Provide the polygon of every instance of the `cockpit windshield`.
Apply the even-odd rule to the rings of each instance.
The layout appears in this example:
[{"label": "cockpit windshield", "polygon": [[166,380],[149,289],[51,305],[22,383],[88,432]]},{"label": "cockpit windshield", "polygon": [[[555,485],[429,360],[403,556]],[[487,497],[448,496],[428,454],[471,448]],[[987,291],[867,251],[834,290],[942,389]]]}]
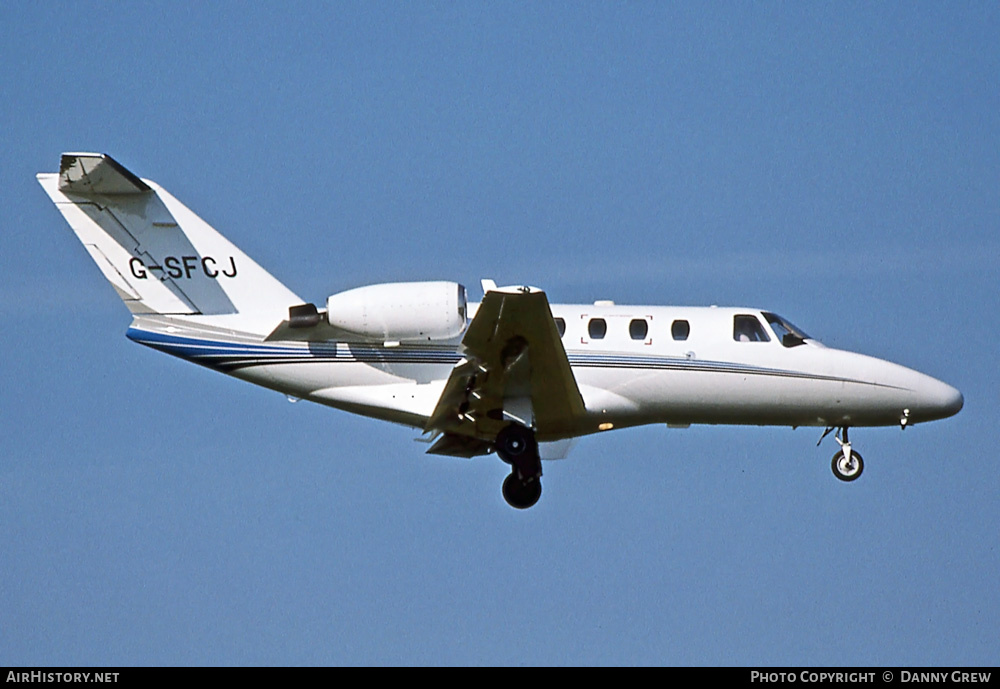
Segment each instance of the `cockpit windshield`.
[{"label": "cockpit windshield", "polygon": [[813,339],[788,321],[773,313],[766,312],[762,313],[784,347],[793,347],[804,344],[806,339]]}]

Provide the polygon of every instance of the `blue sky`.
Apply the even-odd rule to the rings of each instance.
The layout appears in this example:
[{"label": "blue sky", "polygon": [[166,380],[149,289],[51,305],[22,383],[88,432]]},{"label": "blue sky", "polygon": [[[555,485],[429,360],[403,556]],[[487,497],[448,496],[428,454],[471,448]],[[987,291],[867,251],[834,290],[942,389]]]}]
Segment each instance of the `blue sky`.
[{"label": "blue sky", "polygon": [[[996,430],[1000,422],[996,312],[1000,311],[1000,9],[989,3],[258,3],[50,3],[0,5],[0,123],[5,159],[0,178],[7,213],[0,239],[0,431],[0,665],[205,664],[592,664],[893,665],[996,664],[1000,615]],[[865,476],[843,485],[830,474],[831,440],[816,448],[819,429],[649,427],[583,439],[565,462],[546,464],[543,500],[525,514],[507,509],[498,490],[507,468],[493,457],[470,461],[425,456],[409,430],[301,403],[136,346],[123,337],[130,317],[34,180],[35,172],[55,171],[61,151],[106,151],[142,177],[154,178],[307,300],[371,282],[451,278],[476,290],[480,277],[542,286],[553,301],[758,306],[776,310],[830,345],[888,358],[947,381],[965,393],[966,408],[953,419],[912,428],[856,430],[851,437],[866,459]]]}]

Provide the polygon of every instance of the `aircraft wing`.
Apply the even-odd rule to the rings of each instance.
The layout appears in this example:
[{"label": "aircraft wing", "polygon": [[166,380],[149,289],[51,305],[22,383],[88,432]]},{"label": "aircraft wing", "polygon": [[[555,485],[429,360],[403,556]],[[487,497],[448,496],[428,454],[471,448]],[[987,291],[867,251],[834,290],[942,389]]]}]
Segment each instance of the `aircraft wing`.
[{"label": "aircraft wing", "polygon": [[464,358],[454,369],[425,428],[444,434],[428,452],[468,457],[488,453],[497,434],[507,424],[514,422],[534,428],[539,441],[561,439],[571,434],[585,414],[585,406],[571,369],[544,292],[533,288],[519,287],[488,290],[462,341],[460,351]]}]

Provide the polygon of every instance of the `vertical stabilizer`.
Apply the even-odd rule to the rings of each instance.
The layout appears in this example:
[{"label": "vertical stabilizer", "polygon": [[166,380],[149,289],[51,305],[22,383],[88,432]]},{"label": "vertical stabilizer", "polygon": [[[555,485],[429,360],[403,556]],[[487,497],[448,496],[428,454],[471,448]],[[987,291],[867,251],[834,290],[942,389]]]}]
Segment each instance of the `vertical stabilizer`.
[{"label": "vertical stabilizer", "polygon": [[287,317],[289,306],[301,303],[301,299],[155,182],[138,178],[106,154],[68,153],[62,155],[59,173],[38,173],[38,180],[103,273],[133,314],[153,314],[208,317],[241,314],[241,324],[258,324],[261,331],[268,331]]}]

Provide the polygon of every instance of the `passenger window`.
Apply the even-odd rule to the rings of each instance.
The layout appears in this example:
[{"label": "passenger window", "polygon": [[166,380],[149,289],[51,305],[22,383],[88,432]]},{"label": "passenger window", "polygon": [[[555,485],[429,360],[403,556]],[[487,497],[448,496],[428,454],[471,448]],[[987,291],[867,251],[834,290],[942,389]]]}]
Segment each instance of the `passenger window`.
[{"label": "passenger window", "polygon": [[602,339],[605,337],[607,330],[607,325],[605,320],[601,318],[594,318],[589,321],[588,332],[591,339]]},{"label": "passenger window", "polygon": [[672,336],[674,340],[679,341],[687,340],[690,333],[690,326],[688,321],[684,320],[676,320],[672,323],[671,330]]},{"label": "passenger window", "polygon": [[629,333],[632,340],[645,340],[648,333],[648,322],[644,319],[632,319],[629,325]]},{"label": "passenger window", "polygon": [[755,316],[749,315],[736,315],[734,318],[734,327],[733,336],[735,341],[742,342],[766,342],[770,339],[760,322]]},{"label": "passenger window", "polygon": [[565,321],[562,317],[558,317],[554,319],[560,339],[565,335],[566,325]]}]

